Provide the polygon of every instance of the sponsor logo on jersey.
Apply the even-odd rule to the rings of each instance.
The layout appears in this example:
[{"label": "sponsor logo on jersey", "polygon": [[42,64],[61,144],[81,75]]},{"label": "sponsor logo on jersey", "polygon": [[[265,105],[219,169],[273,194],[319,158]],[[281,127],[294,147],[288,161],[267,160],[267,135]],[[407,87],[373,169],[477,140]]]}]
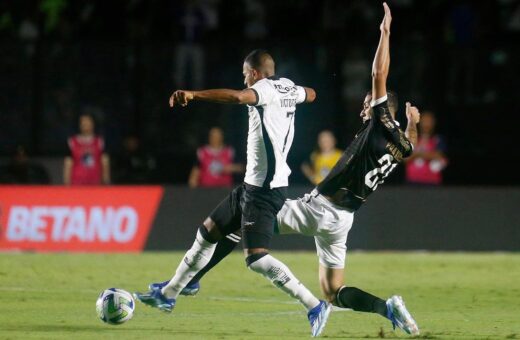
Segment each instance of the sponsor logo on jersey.
[{"label": "sponsor logo on jersey", "polygon": [[275,89],[280,93],[285,94],[290,92],[295,93],[297,92],[297,87],[295,86],[284,86],[280,84],[274,84]]}]

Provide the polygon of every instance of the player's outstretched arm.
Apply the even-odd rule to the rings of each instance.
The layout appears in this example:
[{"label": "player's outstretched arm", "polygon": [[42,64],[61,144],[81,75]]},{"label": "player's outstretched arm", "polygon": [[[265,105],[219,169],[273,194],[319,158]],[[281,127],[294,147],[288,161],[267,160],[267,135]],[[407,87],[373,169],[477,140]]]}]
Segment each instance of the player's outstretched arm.
[{"label": "player's outstretched arm", "polygon": [[314,89],[312,88],[307,87],[303,87],[306,93],[306,98],[304,102],[307,103],[313,103],[316,98],[316,93]]},{"label": "player's outstretched arm", "polygon": [[249,89],[240,90],[222,89],[212,89],[208,90],[194,91],[179,90],[175,91],[171,96],[169,100],[170,107],[173,107],[177,105],[183,106],[187,106],[188,102],[194,100],[228,104],[243,104],[252,105],[256,104],[257,98],[253,90]]},{"label": "player's outstretched arm", "polygon": [[372,102],[378,99],[387,95],[386,86],[386,82],[389,70],[390,58],[389,46],[390,30],[390,25],[392,19],[390,9],[385,1],[383,5],[385,13],[383,20],[380,26],[381,33],[379,43],[373,63],[372,72]]}]

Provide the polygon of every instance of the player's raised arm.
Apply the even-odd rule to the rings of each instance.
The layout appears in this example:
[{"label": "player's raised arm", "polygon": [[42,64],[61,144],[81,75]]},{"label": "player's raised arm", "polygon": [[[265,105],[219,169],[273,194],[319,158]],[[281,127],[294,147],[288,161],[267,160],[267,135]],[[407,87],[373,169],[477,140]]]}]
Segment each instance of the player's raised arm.
[{"label": "player's raised arm", "polygon": [[175,91],[171,96],[169,100],[170,107],[174,107],[176,105],[187,106],[188,102],[194,100],[228,104],[242,104],[253,105],[256,103],[257,99],[255,92],[250,89],[239,90],[225,89],[211,89],[209,90],[193,91],[179,90]]},{"label": "player's raised arm", "polygon": [[381,33],[379,43],[373,63],[372,72],[372,103],[387,95],[386,86],[386,82],[389,70],[390,58],[389,46],[390,28],[391,21],[392,19],[390,10],[386,2],[383,5],[385,13],[383,20],[380,26]]}]

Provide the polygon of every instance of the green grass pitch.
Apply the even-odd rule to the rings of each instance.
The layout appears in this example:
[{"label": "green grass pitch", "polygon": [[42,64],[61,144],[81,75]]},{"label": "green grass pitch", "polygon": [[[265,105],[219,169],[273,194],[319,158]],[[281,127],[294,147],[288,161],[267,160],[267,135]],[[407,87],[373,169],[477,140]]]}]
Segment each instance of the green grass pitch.
[{"label": "green grass pitch", "polygon": [[[0,339],[282,339],[298,339],[310,337],[310,329],[303,309],[259,275],[247,270],[241,253],[235,252],[205,277],[201,291],[197,297],[180,297],[173,314],[165,314],[137,303],[133,319],[123,325],[115,326],[106,325],[96,318],[95,302],[98,295],[104,288],[117,287],[130,291],[145,290],[149,281],[169,279],[181,257],[181,253],[148,253],[141,254],[18,254],[6,253],[0,254]],[[360,252],[347,255],[346,282],[384,298],[396,293],[402,295],[421,329],[421,339],[520,339],[520,254],[452,253],[366,253]],[[323,338],[412,338],[399,330],[392,331],[390,323],[378,315],[345,311],[332,312],[323,334]],[[313,292],[319,294],[316,255],[310,252],[275,252],[274,255],[284,261]]]}]

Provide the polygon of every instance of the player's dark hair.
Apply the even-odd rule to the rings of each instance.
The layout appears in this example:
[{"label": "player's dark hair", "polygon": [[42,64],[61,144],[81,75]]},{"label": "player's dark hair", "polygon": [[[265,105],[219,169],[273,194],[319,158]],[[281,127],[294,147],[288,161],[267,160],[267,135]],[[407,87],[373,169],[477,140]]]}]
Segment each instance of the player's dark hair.
[{"label": "player's dark hair", "polygon": [[250,67],[254,69],[263,73],[274,73],[274,64],[275,66],[274,60],[270,54],[266,50],[262,49],[255,49],[246,56],[244,60]]},{"label": "player's dark hair", "polygon": [[393,107],[395,112],[397,112],[399,104],[398,103],[398,98],[397,94],[393,91],[387,91],[388,101],[388,105],[391,107]]},{"label": "player's dark hair", "polygon": [[[388,106],[393,108],[396,113],[398,110],[399,105],[398,102],[398,97],[395,91],[387,90],[387,94],[388,100],[387,98],[388,104]],[[367,94],[371,96],[372,95],[372,91],[368,91]]]}]

